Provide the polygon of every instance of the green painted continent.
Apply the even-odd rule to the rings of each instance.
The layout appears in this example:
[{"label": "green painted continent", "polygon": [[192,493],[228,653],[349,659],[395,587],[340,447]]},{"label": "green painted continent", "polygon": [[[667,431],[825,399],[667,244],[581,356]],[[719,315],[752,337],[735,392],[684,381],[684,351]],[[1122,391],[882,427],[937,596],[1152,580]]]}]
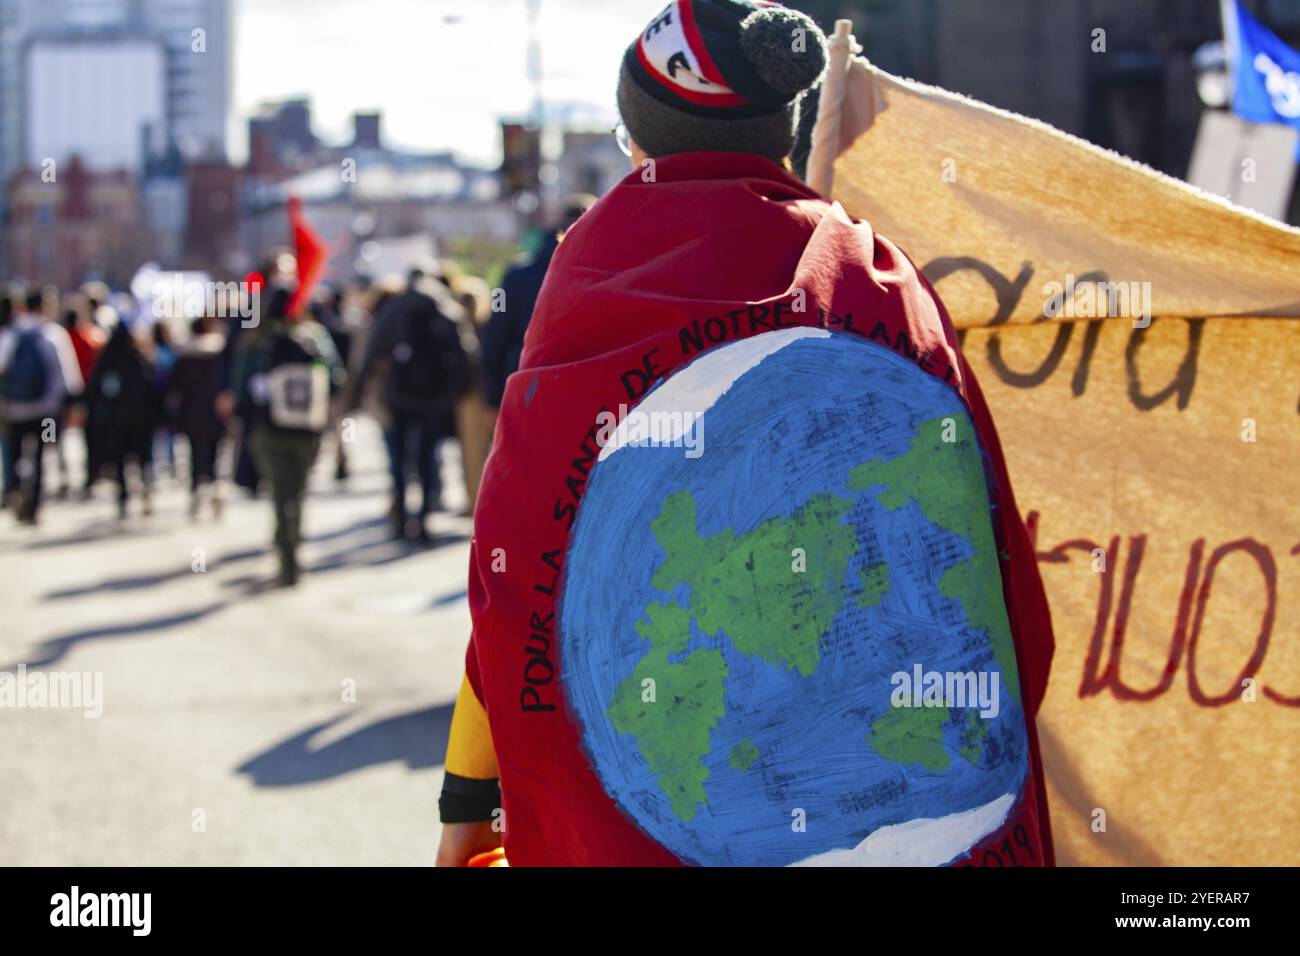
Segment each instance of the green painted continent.
[{"label": "green painted continent", "polygon": [[886,759],[901,764],[919,764],[933,771],[942,771],[948,767],[950,759],[942,740],[943,726],[949,718],[949,709],[941,707],[920,707],[916,708],[893,708],[873,722],[867,740],[870,747]]},{"label": "green painted continent", "polygon": [[977,765],[983,749],[984,741],[987,736],[988,726],[988,721],[980,717],[979,712],[973,708],[965,711],[965,721],[961,731],[961,743],[960,754],[970,764]]},{"label": "green painted continent", "polygon": [[618,732],[635,735],[639,749],[679,818],[689,822],[706,799],[704,783],[710,773],[701,760],[710,750],[710,733],[723,714],[727,669],[721,650],[697,649],[679,662],[670,662],[669,657],[684,650],[690,633],[688,613],[677,604],[655,603],[647,608],[648,621],[637,622],[637,631],[651,643],[651,649],[616,689],[605,714]]},{"label": "green painted continent", "polygon": [[733,747],[728,759],[731,766],[740,771],[746,771],[760,755],[759,751],[749,738],[745,738]]},{"label": "green painted continent", "polygon": [[921,423],[909,451],[887,462],[877,458],[852,470],[848,487],[858,491],[884,485],[877,497],[887,507],[895,511],[914,499],[928,520],[969,542],[973,555],[948,569],[940,580],[940,592],[961,605],[970,624],[987,632],[994,658],[1012,695],[1019,701],[1017,664],[1002,590],[997,548],[990,521],[986,486],[980,457],[967,417],[947,416]]},{"label": "green painted continent", "polygon": [[860,607],[869,608],[878,605],[885,594],[889,589],[889,566],[883,562],[877,562],[864,569],[861,573],[863,588],[857,597],[857,603]]},{"label": "green painted continent", "polygon": [[820,660],[819,643],[843,603],[843,575],[857,547],[854,531],[840,522],[853,502],[829,493],[818,494],[787,517],[772,518],[739,537],[729,530],[705,538],[698,533],[695,500],[688,490],[666,497],[651,529],[667,556],[653,577],[654,587],[668,592],[681,582],[689,585],[691,610],[702,633],[716,637],[723,629],[739,651],[797,671],[804,676],[812,675]]}]

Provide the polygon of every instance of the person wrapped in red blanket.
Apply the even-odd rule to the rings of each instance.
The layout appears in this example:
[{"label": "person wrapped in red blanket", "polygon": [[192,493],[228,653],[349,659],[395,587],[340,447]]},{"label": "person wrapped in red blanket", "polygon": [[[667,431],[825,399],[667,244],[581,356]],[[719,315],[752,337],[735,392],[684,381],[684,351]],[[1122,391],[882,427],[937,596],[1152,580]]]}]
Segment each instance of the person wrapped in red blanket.
[{"label": "person wrapped in red blanket", "polygon": [[[810,19],[771,3],[675,0],[627,50],[618,95],[634,170],[567,232],[548,271],[517,373],[509,380],[475,515],[468,588],[474,626],[448,747],[439,865],[457,865],[503,842],[511,865],[856,864],[1052,865],[1052,847],[1034,717],[1044,693],[1054,644],[1050,619],[1030,540],[1019,515],[992,420],[940,300],[903,251],[800,183],[789,170],[800,101],[826,67],[825,39]],[[687,459],[634,459],[625,418],[702,389],[712,395],[704,420],[739,421],[712,441],[711,492],[692,477],[707,474]],[[812,494],[828,469],[778,466],[822,455],[816,429],[798,438],[788,431],[847,414],[881,457],[856,466],[858,498]],[[915,630],[937,658],[971,647],[1014,704],[961,713],[927,659],[914,661]],[[964,472],[941,439],[913,438],[912,452],[886,465],[888,402],[922,402],[949,409],[936,423],[974,428]],[[805,551],[812,576],[788,607],[772,596],[785,587],[767,544],[812,515],[833,515]],[[940,596],[912,596],[908,566],[939,581]],[[831,715],[858,723],[821,750],[799,742],[828,740]],[[784,354],[777,385],[755,377]],[[894,563],[854,564],[874,548]],[[971,550],[934,529],[960,529]],[[868,697],[895,709],[866,714]],[[878,528],[898,528],[899,541],[879,539]],[[648,566],[658,600],[646,607]],[[885,473],[904,490],[881,490]],[[839,786],[834,804],[816,802]]]}]

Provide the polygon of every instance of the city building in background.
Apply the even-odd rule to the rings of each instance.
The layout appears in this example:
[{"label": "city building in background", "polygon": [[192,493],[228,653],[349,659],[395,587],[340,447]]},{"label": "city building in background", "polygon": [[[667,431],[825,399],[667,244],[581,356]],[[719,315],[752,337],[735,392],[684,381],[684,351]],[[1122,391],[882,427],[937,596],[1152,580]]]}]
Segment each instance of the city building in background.
[{"label": "city building in background", "polygon": [[[32,89],[27,82],[35,55],[38,73],[48,74],[53,66],[62,66],[69,72],[61,92],[79,81],[78,70],[102,77],[104,58],[124,55],[120,50],[128,41],[156,48],[163,63],[162,90],[150,85],[124,95],[150,102],[161,94],[163,127],[156,135],[176,141],[185,157],[226,157],[226,131],[231,99],[231,12],[228,0],[0,0],[0,126],[5,174],[33,156],[30,130],[42,128],[37,114],[49,108],[48,88]],[[59,101],[60,125],[97,121],[94,111],[102,95],[82,84],[79,93]],[[75,44],[85,64],[49,63]]]},{"label": "city building in background", "polygon": [[24,167],[42,169],[76,158],[96,172],[141,170],[150,154],[166,149],[165,132],[168,128],[168,67],[165,47],[158,41],[143,35],[124,33],[34,36],[25,50],[24,91]]},{"label": "city building in background", "polygon": [[566,131],[563,135],[562,153],[557,166],[557,171],[560,196],[565,197],[581,193],[599,196],[610,189],[631,172],[630,160],[622,152],[613,136],[606,130],[594,131]]},{"label": "city building in background", "polygon": [[[9,274],[25,272],[9,256],[23,223],[19,216],[32,211],[30,193],[33,171],[45,186],[57,185],[61,169],[76,161],[80,174],[131,184],[134,195],[145,203],[145,212],[133,217],[172,255],[184,254],[175,237],[185,231],[176,210],[176,197],[186,192],[187,172],[167,160],[178,155],[183,163],[226,163],[226,125],[231,99],[231,14],[229,0],[0,0],[0,184],[0,217],[14,228],[0,246],[0,264]],[[41,256],[24,256],[25,263],[44,261]],[[156,184],[151,177],[161,169],[166,172]],[[83,185],[68,184],[75,193]]]},{"label": "city building in background", "polygon": [[11,180],[9,219],[5,235],[11,274],[71,288],[88,279],[109,279],[121,285],[154,251],[141,216],[137,182],[124,171],[95,172],[75,157],[64,164],[56,181],[45,181],[38,170],[22,170]]},{"label": "city building in background", "polygon": [[[20,0],[0,0],[0,187],[6,187],[11,174],[22,165],[22,135],[21,84],[23,35],[20,16]],[[0,221],[2,221],[5,205],[5,188],[0,188]],[[3,258],[3,251],[0,251],[0,264]]]},{"label": "city building in background", "polygon": [[[533,91],[525,116],[499,117],[501,162],[496,169],[479,168],[443,151],[398,150],[386,144],[379,111],[357,112],[348,142],[325,142],[314,129],[311,97],[302,94],[266,103],[247,121],[248,161],[233,166],[226,150],[231,103],[235,0],[0,0],[0,275],[34,281],[97,278],[123,286],[140,262],[230,276],[251,269],[268,247],[287,241],[284,199],[299,194],[309,217],[334,248],[331,273],[377,274],[394,261],[393,249],[434,249],[453,256],[469,248],[468,262],[498,261],[535,229],[549,227],[566,196],[604,193],[630,171],[602,118],[612,87],[587,102],[544,97],[539,18],[548,7],[545,0],[519,1],[529,30],[524,73]],[[1205,48],[1223,37],[1218,0],[1004,0],[995,7],[958,0],[788,0],[830,29],[839,17],[850,18],[867,57],[882,68],[1039,119],[1178,177],[1188,177],[1197,136],[1213,106],[1201,99]],[[1300,0],[1244,0],[1247,7],[1288,43],[1300,46]],[[1300,222],[1300,204],[1294,191],[1282,207],[1291,222]],[[86,230],[84,241],[67,238],[77,227]]]},{"label": "city building in background", "polygon": [[222,160],[194,160],[187,167],[184,208],[186,213],[182,247],[185,254],[181,264],[184,268],[230,274],[241,272],[251,261],[251,255],[240,248],[240,231],[244,171]]},{"label": "city building in background", "polygon": [[444,251],[458,242],[510,246],[519,241],[524,225],[520,212],[503,190],[497,172],[462,164],[449,153],[422,154],[389,148],[382,141],[380,113],[356,113],[352,141],[335,147],[321,142],[312,131],[310,103],[304,99],[269,105],[249,122],[250,155],[244,185],[242,248],[255,251],[287,244],[290,239],[284,206],[290,195],[302,198],[307,217],[331,246],[330,278],[350,277],[354,273],[375,278],[392,267],[384,247]]},{"label": "city building in background", "polygon": [[303,171],[319,158],[321,144],[312,130],[311,104],[307,98],[263,104],[259,114],[248,121],[249,151],[248,169],[250,176],[261,178],[274,178]]}]

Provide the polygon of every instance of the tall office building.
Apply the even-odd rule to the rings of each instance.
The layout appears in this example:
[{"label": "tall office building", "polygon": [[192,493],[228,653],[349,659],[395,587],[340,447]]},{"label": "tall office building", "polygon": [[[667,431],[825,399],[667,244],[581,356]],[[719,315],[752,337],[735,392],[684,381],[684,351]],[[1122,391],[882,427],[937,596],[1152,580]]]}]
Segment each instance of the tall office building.
[{"label": "tall office building", "polygon": [[36,170],[51,162],[60,167],[76,155],[87,169],[96,172],[124,171],[138,174],[149,157],[166,149],[164,133],[168,128],[168,57],[162,41],[145,35],[125,33],[35,35],[26,46],[23,78],[25,114],[24,132],[25,166]]},{"label": "tall office building", "polygon": [[229,0],[135,0],[138,4],[138,21],[144,32],[161,40],[168,51],[169,73],[169,111],[170,133],[186,158],[224,160],[226,156],[227,121],[231,103],[233,34]]},{"label": "tall office building", "polygon": [[22,32],[20,28],[20,0],[0,0],[0,211],[3,210],[5,192],[11,172],[22,165],[21,53],[22,45]]},{"label": "tall office building", "polygon": [[[84,161],[93,168],[119,163],[123,151],[116,147],[101,157],[83,151],[76,136],[64,143],[60,131],[104,124],[103,97],[89,87],[102,72],[100,61],[126,62],[128,70],[153,77],[155,49],[162,60],[161,90],[156,90],[152,79],[129,87],[137,90],[138,104],[114,103],[113,116],[149,121],[155,142],[174,140],[186,158],[224,159],[231,96],[232,32],[229,0],[0,0],[0,174],[5,182],[16,169],[50,158],[66,161],[64,146],[82,151]],[[161,117],[155,121],[155,98],[162,95]],[[53,109],[61,112],[59,118],[37,116]],[[139,128],[128,134],[139,143]]]}]

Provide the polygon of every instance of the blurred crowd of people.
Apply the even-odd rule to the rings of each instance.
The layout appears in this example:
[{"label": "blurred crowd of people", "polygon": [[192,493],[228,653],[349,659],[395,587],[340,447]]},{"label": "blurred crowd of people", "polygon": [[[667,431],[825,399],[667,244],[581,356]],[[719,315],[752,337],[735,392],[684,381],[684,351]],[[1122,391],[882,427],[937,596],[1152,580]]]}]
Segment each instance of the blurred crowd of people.
[{"label": "blurred crowd of people", "polygon": [[[244,308],[257,304],[253,321],[239,315],[155,316],[152,306],[94,281],[72,291],[13,283],[0,286],[0,464],[3,475],[3,505],[21,525],[37,526],[45,497],[89,499],[100,481],[113,485],[119,520],[127,520],[137,499],[141,515],[152,516],[155,483],[163,478],[188,481],[190,519],[220,515],[231,485],[252,496],[268,492],[275,510],[279,585],[292,586],[300,579],[297,552],[308,476],[323,444],[331,447],[335,480],[347,482],[358,409],[377,419],[384,437],[393,490],[387,517],[394,538],[429,543],[431,516],[443,509],[442,446],[448,438],[458,441],[470,513],[473,508],[506,379],[516,369],[531,312],[556,243],[553,232],[533,256],[510,269],[497,293],[450,262],[431,260],[386,281],[300,287],[294,253],[279,250],[239,286]],[[84,436],[84,469],[72,475],[64,435],[79,430]],[[561,230],[591,204],[585,200],[565,210]]]}]

